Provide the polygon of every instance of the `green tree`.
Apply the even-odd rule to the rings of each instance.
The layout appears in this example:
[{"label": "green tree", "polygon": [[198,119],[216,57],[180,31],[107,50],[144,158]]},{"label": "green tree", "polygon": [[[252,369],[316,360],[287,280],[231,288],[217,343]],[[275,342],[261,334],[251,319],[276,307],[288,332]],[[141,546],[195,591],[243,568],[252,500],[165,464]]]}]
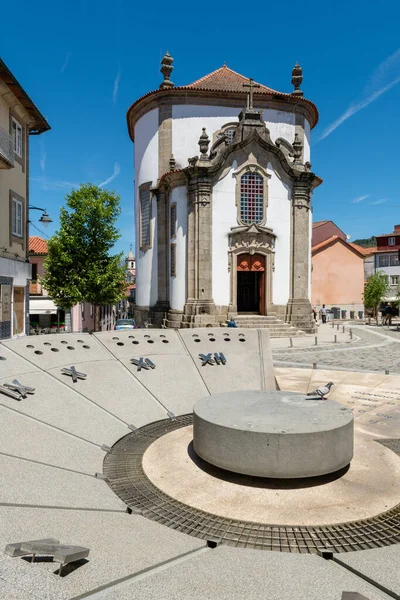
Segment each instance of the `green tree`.
[{"label": "green tree", "polygon": [[380,304],[387,294],[389,289],[388,276],[381,271],[377,271],[376,273],[368,278],[364,291],[364,302],[365,308],[373,309],[373,315],[376,320],[377,325],[378,323],[378,313]]},{"label": "green tree", "polygon": [[111,255],[110,252],[120,235],[115,223],[121,211],[119,196],[89,183],[81,186],[66,196],[66,206],[60,209],[60,228],[48,242],[48,256],[44,264],[45,275],[42,279],[42,283],[54,301],[63,309],[70,309],[78,303],[87,301],[95,306],[95,313],[94,331],[98,329],[98,306],[114,304],[124,297],[125,284],[124,270],[121,266],[122,253],[117,255]]}]

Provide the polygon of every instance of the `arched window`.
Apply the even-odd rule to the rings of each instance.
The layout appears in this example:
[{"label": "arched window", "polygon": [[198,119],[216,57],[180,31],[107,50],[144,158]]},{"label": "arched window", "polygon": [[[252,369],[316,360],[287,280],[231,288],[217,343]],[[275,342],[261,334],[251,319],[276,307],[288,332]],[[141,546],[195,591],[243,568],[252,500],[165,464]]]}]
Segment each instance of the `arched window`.
[{"label": "arched window", "polygon": [[236,131],[237,127],[237,123],[231,123],[224,125],[216,134],[216,138],[217,140],[221,138],[222,136],[226,136],[226,143],[229,145],[233,143],[233,141]]},{"label": "arched window", "polygon": [[259,173],[247,171],[240,178],[240,219],[243,224],[250,224],[252,223],[261,224],[264,218],[264,179]]}]

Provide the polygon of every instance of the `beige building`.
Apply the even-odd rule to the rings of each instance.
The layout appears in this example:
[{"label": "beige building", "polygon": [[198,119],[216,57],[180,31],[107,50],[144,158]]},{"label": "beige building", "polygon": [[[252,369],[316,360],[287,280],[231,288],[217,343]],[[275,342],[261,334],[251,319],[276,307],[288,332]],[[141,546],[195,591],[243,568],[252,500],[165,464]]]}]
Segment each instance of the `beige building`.
[{"label": "beige building", "polygon": [[0,340],[29,333],[28,319],[29,315],[29,281],[31,277],[31,268],[28,258],[29,161],[29,135],[42,133],[50,129],[49,125],[22,87],[0,58],[0,231]]}]

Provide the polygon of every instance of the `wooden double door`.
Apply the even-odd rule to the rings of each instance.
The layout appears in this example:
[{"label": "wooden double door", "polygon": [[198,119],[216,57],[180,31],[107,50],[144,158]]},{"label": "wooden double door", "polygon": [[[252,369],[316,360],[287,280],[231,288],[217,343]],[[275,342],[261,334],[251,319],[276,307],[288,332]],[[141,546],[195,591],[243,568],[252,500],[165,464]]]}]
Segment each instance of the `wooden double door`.
[{"label": "wooden double door", "polygon": [[265,314],[265,256],[257,254],[239,254],[237,262],[237,310],[241,313]]}]

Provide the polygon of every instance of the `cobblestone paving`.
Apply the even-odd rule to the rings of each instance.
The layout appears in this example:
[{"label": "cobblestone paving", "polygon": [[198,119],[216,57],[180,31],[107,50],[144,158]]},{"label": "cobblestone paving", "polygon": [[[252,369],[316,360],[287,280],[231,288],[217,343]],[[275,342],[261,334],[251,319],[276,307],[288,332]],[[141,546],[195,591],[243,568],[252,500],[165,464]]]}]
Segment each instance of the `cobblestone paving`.
[{"label": "cobblestone paving", "polygon": [[301,366],[310,368],[315,361],[319,368],[342,369],[354,371],[365,371],[384,372],[388,369],[391,374],[400,373],[400,333],[382,327],[374,328],[355,326],[352,331],[360,338],[352,343],[335,347],[315,347],[286,349],[280,348],[273,349],[274,363],[278,366]]}]

